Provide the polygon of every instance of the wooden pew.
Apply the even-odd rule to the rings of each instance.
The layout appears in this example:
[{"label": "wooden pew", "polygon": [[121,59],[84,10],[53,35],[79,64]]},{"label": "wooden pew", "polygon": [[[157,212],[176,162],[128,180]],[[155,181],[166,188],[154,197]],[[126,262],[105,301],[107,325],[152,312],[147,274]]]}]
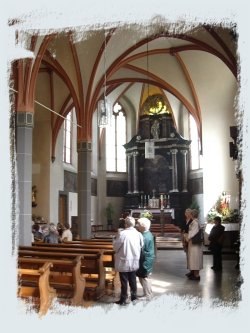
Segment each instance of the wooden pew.
[{"label": "wooden pew", "polygon": [[103,244],[101,243],[107,244],[112,243],[113,239],[111,238],[92,238],[88,239],[80,239],[67,242],[64,243],[68,243],[76,244],[87,243],[94,243],[99,244],[99,243]]},{"label": "wooden pew", "polygon": [[[71,252],[69,251],[71,250],[66,248],[67,252],[62,250],[62,248],[59,252],[57,247],[54,251],[51,247],[49,252],[47,247],[45,247],[41,250],[34,246],[28,247],[20,246],[19,253],[18,251],[19,257],[26,257],[50,259],[53,263],[55,259],[59,260],[74,259],[77,255],[78,257],[80,252],[81,259],[78,270],[81,277],[85,279],[85,294],[86,298],[90,295],[96,299],[101,297],[105,292],[105,273],[103,261],[103,255],[101,251],[96,251],[92,253],[85,253],[83,257],[83,251]],[[43,249],[46,249],[45,252]]]},{"label": "wooden pew", "polygon": [[91,228],[91,232],[103,231],[103,225],[99,224],[100,225],[92,225]]},{"label": "wooden pew", "polygon": [[52,287],[56,290],[57,297],[61,298],[64,297],[70,298],[72,305],[82,305],[85,287],[86,282],[84,278],[80,274],[82,256],[76,255],[72,256],[72,258],[63,259],[52,256],[46,255],[41,255],[36,252],[34,256],[32,253],[22,253],[21,254],[19,250],[18,264],[23,268],[35,268],[41,264],[47,261],[52,262],[53,266],[50,271],[49,282]]},{"label": "wooden pew", "polygon": [[[105,275],[105,279],[107,283],[111,283],[113,285],[114,281],[113,281],[116,276],[116,273],[114,269],[114,257],[115,253],[113,249],[113,244],[109,242],[104,244],[100,244],[93,242],[80,243],[70,242],[55,244],[33,242],[32,247],[46,248],[51,249],[53,248],[53,253],[58,248],[64,252],[71,253],[75,252],[80,254],[91,253],[95,253],[95,251],[101,251],[102,255],[102,259],[106,273]],[[76,252],[77,249],[80,252]]]},{"label": "wooden pew", "polygon": [[115,251],[110,249],[88,248],[81,247],[83,248],[68,247],[64,247],[64,243],[60,244],[60,246],[54,246],[54,244],[50,244],[50,246],[40,246],[39,247],[40,243],[36,244],[33,244],[33,246],[20,246],[19,249],[24,250],[35,251],[61,253],[59,252],[68,253],[73,253],[82,255],[100,253],[102,254],[102,260],[104,264],[104,267],[113,268],[114,270],[114,259]]},{"label": "wooden pew", "polygon": [[52,303],[52,302],[56,295],[55,289],[51,287],[49,282],[50,270],[53,266],[52,262],[44,261],[38,265],[37,268],[27,268],[29,267],[24,268],[21,264],[19,264],[18,273],[18,296],[22,298],[25,297],[38,297],[40,305],[39,306],[39,315],[41,316],[46,314],[48,310]]},{"label": "wooden pew", "polygon": [[78,248],[83,249],[81,248],[88,249],[98,249],[109,250],[113,250],[113,244],[111,243],[104,244],[88,242],[84,243],[84,242],[79,243],[75,243],[69,242],[55,244],[45,243],[40,243],[34,242],[36,243],[32,243],[32,246],[37,246],[50,247],[52,244],[54,248],[55,247],[73,248],[77,249]]}]

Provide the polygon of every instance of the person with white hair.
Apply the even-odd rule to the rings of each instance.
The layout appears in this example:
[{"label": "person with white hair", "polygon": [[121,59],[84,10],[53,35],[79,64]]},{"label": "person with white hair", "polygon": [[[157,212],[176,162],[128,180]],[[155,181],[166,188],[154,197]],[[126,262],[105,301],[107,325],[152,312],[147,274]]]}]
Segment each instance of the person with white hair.
[{"label": "person with white hair", "polygon": [[[192,216],[191,218],[192,213],[192,209],[191,208],[187,208],[185,211],[185,217],[186,223],[185,221],[185,226],[182,231],[182,238],[183,248],[186,254],[186,258],[187,266],[188,268],[188,244],[187,237],[189,230],[189,226],[192,222]],[[194,274],[192,273],[194,272],[190,271],[189,272],[185,274],[188,278],[192,275]]]},{"label": "person with white hair", "polygon": [[152,299],[153,295],[152,288],[152,284],[150,276],[151,276],[153,268],[153,264],[155,256],[155,252],[154,239],[152,234],[149,229],[150,229],[151,221],[147,218],[143,217],[138,219],[137,224],[137,229],[142,233],[143,239],[143,246],[141,255],[140,259],[140,263],[138,271],[136,273],[142,286],[144,294],[144,299],[148,301]]},{"label": "person with white hair", "polygon": [[55,224],[53,223],[48,224],[50,225],[45,226],[43,230],[44,232],[44,242],[47,243],[51,243],[55,244],[59,242],[59,235]]},{"label": "person with white hair", "polygon": [[188,268],[192,274],[187,277],[191,280],[198,281],[200,281],[200,271],[203,267],[203,255],[202,242],[198,243],[193,243],[192,238],[199,232],[200,228],[200,226],[198,218],[199,214],[198,210],[194,209],[193,209],[191,213],[192,222],[189,226],[189,229],[188,234],[185,234],[186,240],[188,243]]},{"label": "person with white hair", "polygon": [[113,241],[113,245],[115,252],[115,269],[119,274],[121,285],[121,290],[120,299],[114,303],[121,305],[126,305],[128,296],[128,285],[129,283],[131,297],[131,301],[135,304],[137,299],[137,293],[136,272],[139,267],[139,261],[140,257],[141,249],[143,245],[143,239],[140,232],[139,232],[134,228],[135,224],[135,219],[131,216],[125,217],[125,229],[121,231]]}]

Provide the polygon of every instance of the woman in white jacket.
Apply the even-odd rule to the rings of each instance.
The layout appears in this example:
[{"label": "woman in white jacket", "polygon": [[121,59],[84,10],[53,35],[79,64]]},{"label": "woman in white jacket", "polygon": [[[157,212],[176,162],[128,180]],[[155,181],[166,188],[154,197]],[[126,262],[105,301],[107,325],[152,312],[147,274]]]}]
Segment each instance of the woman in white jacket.
[{"label": "woman in white jacket", "polygon": [[192,220],[193,220],[189,226],[189,229],[187,234],[185,234],[186,240],[188,243],[187,264],[188,267],[186,267],[190,270],[191,274],[187,277],[191,280],[195,280],[199,281],[200,277],[199,273],[200,271],[203,267],[203,254],[202,243],[198,244],[193,244],[192,241],[192,237],[196,235],[200,228],[199,222],[198,219],[198,212],[195,208],[193,211],[192,209],[191,216]]},{"label": "woman in white jacket", "polygon": [[140,257],[141,249],[143,245],[143,239],[141,233],[134,228],[135,224],[135,219],[129,215],[125,220],[125,229],[121,231],[113,241],[113,245],[115,252],[115,269],[119,274],[121,285],[121,293],[119,301],[114,303],[121,305],[126,305],[126,301],[128,297],[128,283],[130,287],[131,299],[133,303],[137,298],[136,272],[139,267],[139,261]]}]

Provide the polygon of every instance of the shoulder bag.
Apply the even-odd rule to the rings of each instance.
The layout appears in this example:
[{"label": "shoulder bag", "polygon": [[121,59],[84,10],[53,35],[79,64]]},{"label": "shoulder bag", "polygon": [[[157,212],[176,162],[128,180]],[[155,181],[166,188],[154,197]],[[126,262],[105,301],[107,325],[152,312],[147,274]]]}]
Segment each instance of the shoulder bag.
[{"label": "shoulder bag", "polygon": [[201,228],[200,228],[198,232],[191,238],[192,242],[192,244],[201,244],[203,241],[203,232]]}]

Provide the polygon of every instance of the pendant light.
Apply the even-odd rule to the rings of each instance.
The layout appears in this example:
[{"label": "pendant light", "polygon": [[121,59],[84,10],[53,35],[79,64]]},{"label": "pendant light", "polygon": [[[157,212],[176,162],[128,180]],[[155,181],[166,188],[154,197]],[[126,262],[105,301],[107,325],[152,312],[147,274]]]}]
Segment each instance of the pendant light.
[{"label": "pendant light", "polygon": [[101,128],[109,126],[111,123],[111,105],[108,100],[107,97],[106,93],[107,83],[106,64],[106,31],[104,34],[104,45],[103,60],[104,74],[104,78],[103,91],[104,89],[103,95],[103,99],[99,100],[97,105],[98,117],[98,126]]},{"label": "pendant light", "polygon": [[[154,159],[155,157],[155,148],[154,141],[151,141],[150,137],[150,133],[149,135],[149,139],[145,141],[145,159]],[[150,99],[149,98],[149,58],[148,53],[149,55],[148,44],[148,31],[147,34],[147,46],[146,55],[147,77],[147,98],[146,100]]]}]

